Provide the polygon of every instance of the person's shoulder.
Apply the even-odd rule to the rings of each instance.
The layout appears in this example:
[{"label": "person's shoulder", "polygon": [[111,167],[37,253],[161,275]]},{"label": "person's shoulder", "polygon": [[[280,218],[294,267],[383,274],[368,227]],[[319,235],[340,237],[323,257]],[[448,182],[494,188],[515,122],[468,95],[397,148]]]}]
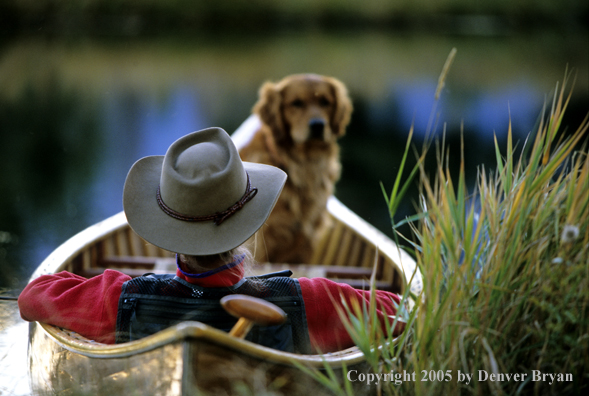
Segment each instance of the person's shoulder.
[{"label": "person's shoulder", "polygon": [[120,281],[125,282],[132,279],[132,277],[119,271],[110,269],[106,269],[100,276],[101,276],[112,281]]}]

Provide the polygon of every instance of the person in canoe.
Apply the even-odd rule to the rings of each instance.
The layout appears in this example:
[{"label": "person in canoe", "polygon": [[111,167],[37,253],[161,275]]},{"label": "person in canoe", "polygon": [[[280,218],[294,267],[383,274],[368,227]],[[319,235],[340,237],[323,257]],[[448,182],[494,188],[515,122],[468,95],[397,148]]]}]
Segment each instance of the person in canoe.
[{"label": "person in canoe", "polygon": [[[253,262],[251,254],[243,245],[264,223],[270,214],[286,180],[286,174],[276,167],[242,161],[229,135],[221,128],[210,128],[186,135],[173,143],[164,156],[148,156],[137,161],[128,173],[123,192],[123,208],[129,224],[136,233],[151,244],[176,253],[177,274],[158,275],[150,274],[135,278],[114,270],[106,269],[103,274],[88,279],[65,271],[39,277],[28,284],[17,301],[23,320],[43,322],[71,330],[98,342],[110,344],[135,340],[152,334],[185,320],[196,320],[223,330],[229,330],[237,320],[222,309],[219,300],[226,295],[243,294],[261,298],[277,305],[285,311],[288,319],[285,323],[273,326],[255,326],[246,338],[262,345],[289,352],[304,353],[329,352],[344,349],[354,345],[342,321],[338,307],[369,303],[371,293],[323,278],[289,278],[290,271],[254,277],[244,276]],[[386,322],[392,323],[400,298],[397,294],[376,290],[377,317],[384,328]],[[404,322],[398,321],[393,333],[398,334],[404,330]]]}]

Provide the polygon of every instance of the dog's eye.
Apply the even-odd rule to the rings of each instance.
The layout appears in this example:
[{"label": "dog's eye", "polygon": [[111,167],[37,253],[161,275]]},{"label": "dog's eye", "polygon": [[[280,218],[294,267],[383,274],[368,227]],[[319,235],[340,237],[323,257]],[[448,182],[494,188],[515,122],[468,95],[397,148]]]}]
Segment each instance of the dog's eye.
[{"label": "dog's eye", "polygon": [[319,105],[322,107],[327,107],[331,105],[331,103],[328,99],[324,97],[320,97],[319,100]]},{"label": "dog's eye", "polygon": [[291,102],[291,106],[295,107],[300,108],[304,107],[304,102],[300,99],[295,99],[295,100]]}]

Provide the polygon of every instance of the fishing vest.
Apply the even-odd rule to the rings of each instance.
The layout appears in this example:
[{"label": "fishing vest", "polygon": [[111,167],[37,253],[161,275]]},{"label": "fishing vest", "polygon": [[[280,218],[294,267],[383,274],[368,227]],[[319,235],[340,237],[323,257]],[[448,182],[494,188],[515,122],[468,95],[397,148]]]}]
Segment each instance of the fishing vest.
[{"label": "fishing vest", "polygon": [[223,309],[219,301],[222,297],[232,294],[243,294],[264,299],[275,304],[285,311],[287,318],[284,324],[273,326],[254,326],[245,339],[264,346],[287,352],[302,353],[310,353],[310,344],[304,304],[298,280],[289,278],[290,270],[256,277],[245,277],[232,287],[207,288],[194,285],[174,275],[158,275],[150,274],[135,278],[124,283],[119,301],[116,328],[116,343],[131,341],[145,337],[183,321],[198,321],[227,332],[228,332],[238,320]]}]

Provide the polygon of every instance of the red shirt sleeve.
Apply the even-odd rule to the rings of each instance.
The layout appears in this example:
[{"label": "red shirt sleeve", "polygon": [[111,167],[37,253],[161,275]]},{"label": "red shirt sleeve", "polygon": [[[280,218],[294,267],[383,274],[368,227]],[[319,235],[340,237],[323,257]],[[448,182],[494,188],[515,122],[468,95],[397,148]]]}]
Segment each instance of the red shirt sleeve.
[{"label": "red shirt sleeve", "polygon": [[[368,306],[370,299],[370,292],[356,289],[346,284],[339,283],[323,278],[298,278],[304,302],[308,328],[312,347],[318,352],[331,352],[341,350],[353,346],[354,344],[339,316],[336,305],[340,306],[346,313],[342,301],[342,296],[350,309],[353,300]],[[377,311],[378,317],[384,332],[386,319],[391,325],[394,319],[388,319],[388,315],[395,315],[396,309],[391,299],[399,305],[400,297],[396,294],[384,291],[376,290]]]},{"label": "red shirt sleeve", "polygon": [[64,271],[56,274],[41,276],[28,284],[19,297],[18,304],[21,316],[24,320],[42,322],[65,328],[76,332],[85,337],[101,342],[111,344],[115,342],[115,334],[118,305],[122,284],[131,278],[123,273],[107,269],[103,274],[89,279]]}]

